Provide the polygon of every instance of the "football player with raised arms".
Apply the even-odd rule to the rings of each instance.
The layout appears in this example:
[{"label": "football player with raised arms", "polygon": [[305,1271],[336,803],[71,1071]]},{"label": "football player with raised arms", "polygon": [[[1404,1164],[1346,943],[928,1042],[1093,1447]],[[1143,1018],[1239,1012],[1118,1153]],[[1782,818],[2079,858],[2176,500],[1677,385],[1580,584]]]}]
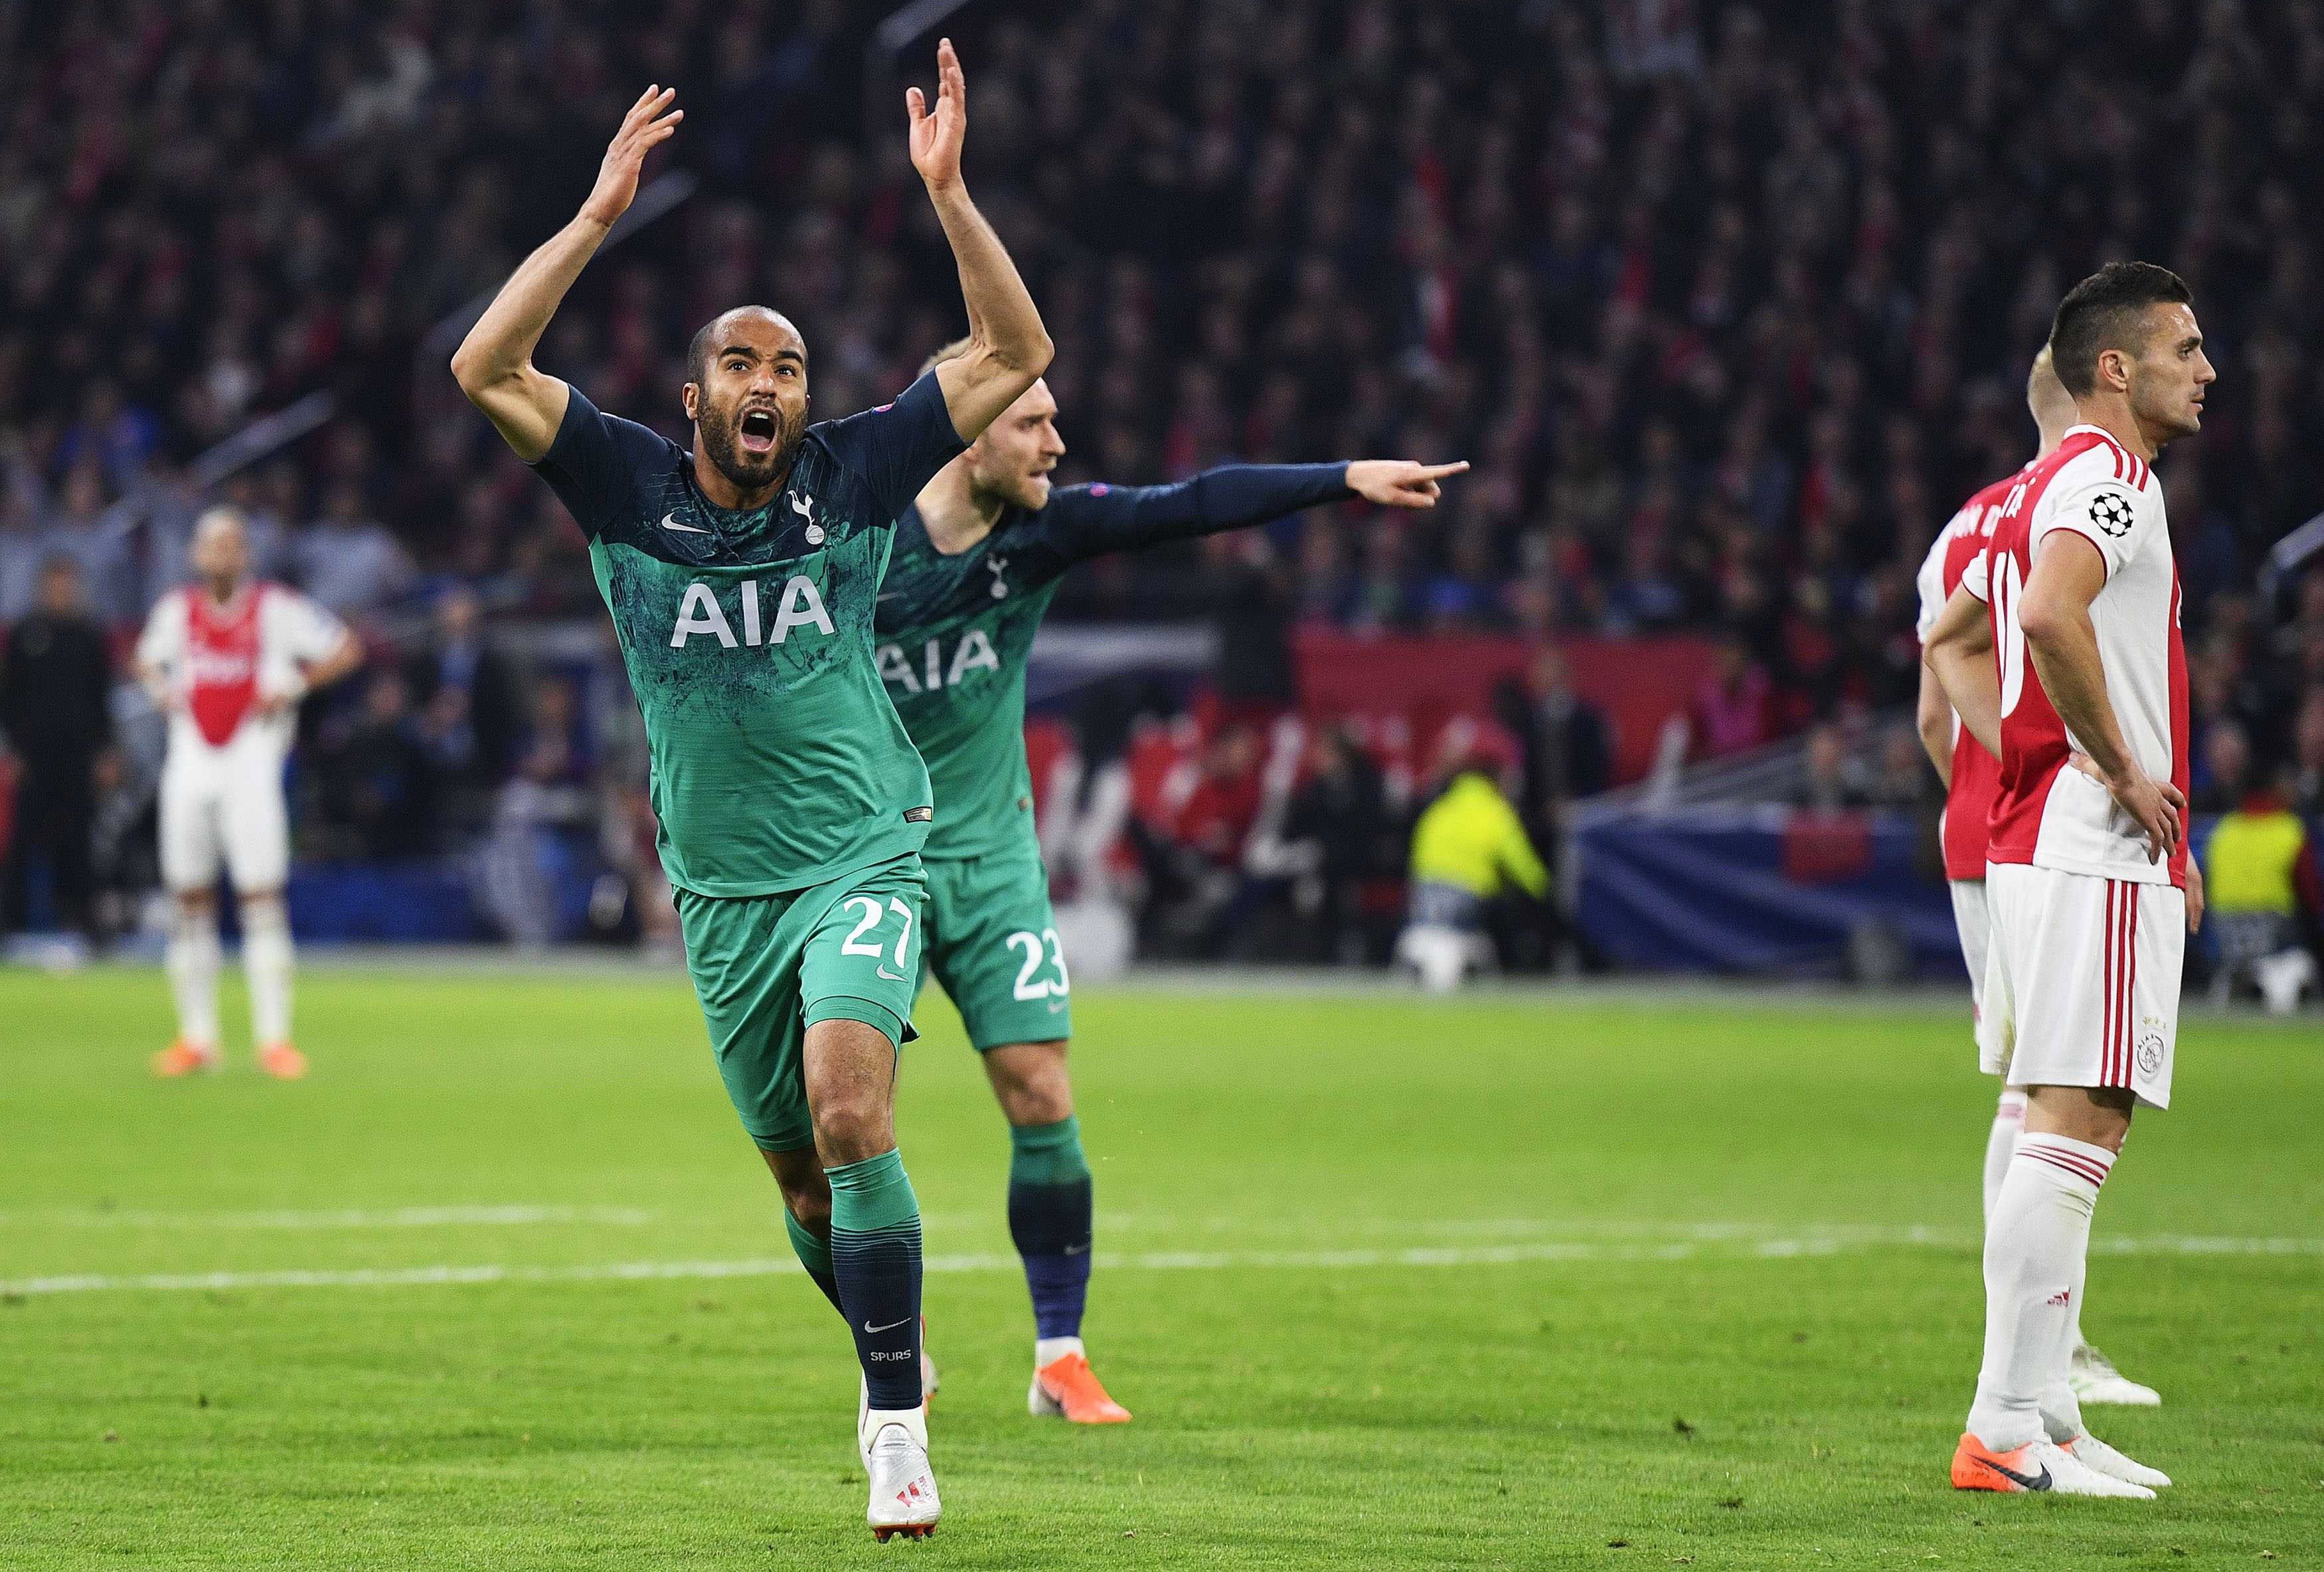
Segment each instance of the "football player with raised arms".
[{"label": "football player with raised arms", "polygon": [[649,87],[628,113],[579,215],[519,267],[455,355],[453,373],[521,458],[535,466],[581,524],[648,732],[661,861],[674,889],[691,972],[728,1094],[780,1187],[794,1251],[850,1326],[864,1382],[857,1443],[871,1480],[867,1519],[878,1538],[930,1532],[941,1509],[928,1459],[921,1365],[921,1223],[893,1133],[893,1084],[918,977],[923,845],[933,813],[928,775],[883,692],[873,655],[873,607],[899,516],[926,483],[1037,381],[1052,353],[1038,311],[998,238],[970,200],[961,178],[966,87],[951,42],[939,45],[937,100],[908,91],[910,152],[955,258],[970,329],[966,350],[878,409],[810,427],[807,345],[786,317],[761,305],[725,310],[695,336],[679,398],[695,431],[690,449],[596,409],[584,394],[532,366],[531,354],[558,303],[635,195],[642,161],[680,122],[671,90]]},{"label": "football player with raised arms", "polygon": [[[1942,818],[1942,851],[1959,936],[1971,987],[1973,1025],[1980,1013],[1989,932],[1985,884],[1989,815],[1998,785],[2000,762],[1958,722],[1933,669],[1923,663],[1920,683],[1917,725],[1924,746],[1948,791]],[[1982,556],[2015,484],[2060,446],[2078,417],[2073,400],[2055,375],[2047,345],[2036,355],[2028,379],[2027,401],[2040,437],[2037,455],[2014,473],[1980,490],[1963,504],[1933,542],[1917,578],[1920,637],[1924,642],[1969,567]],[[2105,1355],[2082,1339],[2078,1301],[2069,1378],[2083,1402],[2153,1406],[2161,1401],[2154,1390],[2124,1377]],[[2022,1087],[2004,1081],[1989,1131],[1983,1167],[1983,1215],[1989,1218],[2024,1126],[2025,1094]]]},{"label": "football player with raised arms", "polygon": [[236,510],[217,506],[198,518],[189,549],[198,582],[165,593],[151,612],[135,650],[136,674],[169,722],[159,798],[161,869],[174,906],[164,961],[179,1021],[178,1039],[152,1060],[155,1073],[171,1078],[219,1067],[217,987],[221,958],[214,895],[222,866],[236,898],[258,1065],[280,1080],[303,1076],[309,1062],[291,1040],[293,949],[285,897],[290,846],[282,775],[297,729],[296,705],[308,693],[343,678],[362,663],[361,647],[342,623],[317,602],[276,584],[252,580],[247,528]]},{"label": "football player with raised arms", "polygon": [[2049,342],[2054,368],[2080,417],[2056,449],[2014,484],[1987,547],[1929,633],[1925,653],[1965,727],[2001,761],[1987,854],[1990,947],[1978,1034],[1983,1068],[2025,1089],[2024,1126],[1994,1202],[1984,1245],[1987,1329],[1976,1394],[1950,1471],[1956,1488],[2148,1497],[2170,1480],[2089,1435],[2068,1375],[2094,1208],[2138,1106],[2168,1107],[2185,940],[2202,917],[2202,880],[2184,838],[2189,767],[2189,703],[2178,577],[2153,458],[2168,442],[2198,431],[2212,370],[2184,281],[2160,266],[2113,263],[2076,286],[2059,305]]},{"label": "football player with raised arms", "polygon": [[[1047,384],[1037,381],[960,455],[927,482],[898,523],[896,550],[879,600],[879,662],[888,694],[929,768],[938,814],[923,853],[929,878],[923,961],[959,1009],[1010,1132],[1008,1220],[1027,1278],[1036,1324],[1029,1411],[1085,1424],[1129,1420],[1093,1371],[1082,1338],[1093,1227],[1093,1188],[1068,1076],[1070,973],[1053,915],[1035,823],[1024,734],[1026,675],[1033,638],[1068,568],[1091,556],[1257,525],[1308,507],[1358,497],[1384,507],[1421,510],[1436,505],[1440,483],[1469,466],[1392,460],[1218,466],[1175,485],[1051,487],[1050,473],[1065,451]],[[968,348],[957,342],[928,362],[937,369]]]}]

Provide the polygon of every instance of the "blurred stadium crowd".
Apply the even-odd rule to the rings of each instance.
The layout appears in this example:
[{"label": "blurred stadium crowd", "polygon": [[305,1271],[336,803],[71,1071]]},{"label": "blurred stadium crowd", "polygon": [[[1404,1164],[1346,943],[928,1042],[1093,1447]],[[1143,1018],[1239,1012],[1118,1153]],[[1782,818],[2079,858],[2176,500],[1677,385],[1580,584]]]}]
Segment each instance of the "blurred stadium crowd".
[{"label": "blurred stadium crowd", "polygon": [[[1784,5],[1385,0],[986,0],[949,21],[973,79],[969,179],[1032,284],[1055,337],[1066,480],[1176,478],[1222,460],[1469,456],[1478,470],[1418,526],[1344,507],[1250,536],[1087,565],[1059,599],[1056,618],[1219,620],[1226,706],[1296,701],[1285,641],[1296,626],[1520,636],[1711,634],[1692,748],[1734,753],[1808,729],[1814,801],[1926,803],[1934,783],[1871,714],[1911,703],[1917,677],[1913,574],[1959,498],[2031,456],[2023,372],[2061,291],[2104,259],[2147,256],[2188,276],[2223,372],[2206,431],[2163,465],[2187,595],[2206,804],[2272,789],[2303,816],[2324,813],[2324,576],[2254,593],[2266,549],[2324,503],[2324,364],[2312,167],[2324,150],[2324,7],[2313,2],[2088,5],[1956,0]],[[455,849],[514,820],[595,838],[620,869],[647,848],[634,722],[586,636],[596,606],[578,531],[458,400],[431,334],[567,217],[641,81],[677,82],[689,118],[667,166],[699,181],[693,197],[592,270],[540,356],[604,405],[678,434],[684,342],[716,308],[759,298],[792,315],[812,345],[817,413],[839,415],[891,395],[953,328],[953,275],[864,45],[882,5],[171,0],[0,4],[0,621],[12,624],[10,739],[94,777],[100,862],[133,864],[139,758],[106,718],[65,720],[23,673],[45,574],[118,641],[182,572],[190,460],[260,414],[327,390],[336,418],[219,487],[255,519],[264,565],[357,623],[375,656],[370,676],[309,716],[298,834],[308,856],[380,859]],[[1188,860],[1237,867],[1259,825],[1269,749],[1208,736],[1186,744],[1217,808],[1199,828],[1135,814],[1157,888]],[[1483,754],[1506,758],[1536,838],[1605,772],[1571,767],[1572,699],[1545,676],[1511,692]],[[1388,845],[1431,793],[1426,767],[1381,810]],[[1299,780],[1332,777],[1326,740]]]}]

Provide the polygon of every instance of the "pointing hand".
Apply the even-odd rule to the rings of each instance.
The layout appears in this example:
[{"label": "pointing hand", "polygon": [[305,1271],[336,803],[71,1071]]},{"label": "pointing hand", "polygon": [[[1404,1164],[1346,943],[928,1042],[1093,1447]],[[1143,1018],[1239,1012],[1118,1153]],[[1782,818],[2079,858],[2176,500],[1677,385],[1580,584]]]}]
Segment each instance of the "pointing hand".
[{"label": "pointing hand", "polygon": [[1471,466],[1466,460],[1434,465],[1397,460],[1351,461],[1347,466],[1345,483],[1351,490],[1377,505],[1409,510],[1424,510],[1434,507],[1440,496],[1439,481],[1466,472]]}]

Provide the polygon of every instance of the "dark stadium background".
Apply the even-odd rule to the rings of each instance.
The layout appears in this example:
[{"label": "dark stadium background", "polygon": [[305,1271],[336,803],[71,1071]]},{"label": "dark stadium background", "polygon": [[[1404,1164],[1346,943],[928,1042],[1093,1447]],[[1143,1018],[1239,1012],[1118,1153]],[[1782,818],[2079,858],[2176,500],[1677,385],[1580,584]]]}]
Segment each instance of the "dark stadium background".
[{"label": "dark stadium background", "polygon": [[[2272,785],[2313,825],[2324,810],[2324,575],[2276,544],[2324,506],[2315,167],[2324,142],[2324,9],[2314,4],[1496,5],[973,1],[945,20],[971,77],[970,185],[1027,274],[1055,337],[1067,480],[1160,481],[1231,458],[1469,457],[1476,469],[1416,523],[1343,506],[1242,538],[1093,565],[1066,587],[1037,676],[1036,763],[1053,813],[1119,763],[1130,822],[1102,845],[1052,857],[1062,880],[1110,888],[1135,907],[1148,953],[1380,960],[1397,918],[1404,828],[1454,745],[1502,767],[1564,889],[1549,912],[1513,912],[1502,935],[1511,961],[1942,970],[1951,941],[1928,849],[1936,788],[1912,740],[1914,569],[1958,501],[2031,455],[2022,376],[2060,293],[2106,259],[2143,256],[2189,278],[2221,373],[2204,432],[2162,464],[2186,593],[2200,806],[2216,812]],[[0,623],[24,618],[43,562],[69,556],[119,661],[205,501],[223,495],[258,519],[265,565],[354,621],[373,657],[364,677],[308,705],[295,778],[298,924],[307,936],[669,939],[643,804],[641,745],[573,524],[460,399],[443,366],[468,305],[572,212],[622,110],[647,79],[676,84],[688,117],[640,207],[653,216],[587,272],[540,356],[604,406],[677,434],[685,339],[719,307],[760,299],[793,316],[811,345],[819,416],[886,399],[957,326],[953,271],[905,160],[897,92],[927,59],[927,29],[877,38],[887,5],[352,3],[0,5]],[[1839,903],[1785,946],[1592,925],[1572,842],[1616,835],[1600,866],[1639,869],[1642,833],[1690,869],[1767,862]],[[150,889],[156,727],[130,686],[115,693],[109,739],[62,734],[19,651],[3,676],[8,737],[95,770],[98,935],[134,945]],[[16,833],[10,925],[57,922],[52,850]],[[443,636],[475,614],[492,653],[446,694]],[[1323,734],[1351,718],[1356,786],[1317,788]],[[1572,805],[1654,773],[1661,817],[1639,830],[1643,795]],[[1738,801],[1791,805],[1731,823],[1687,821]],[[1321,849],[1299,878],[1268,852],[1303,840]]]}]

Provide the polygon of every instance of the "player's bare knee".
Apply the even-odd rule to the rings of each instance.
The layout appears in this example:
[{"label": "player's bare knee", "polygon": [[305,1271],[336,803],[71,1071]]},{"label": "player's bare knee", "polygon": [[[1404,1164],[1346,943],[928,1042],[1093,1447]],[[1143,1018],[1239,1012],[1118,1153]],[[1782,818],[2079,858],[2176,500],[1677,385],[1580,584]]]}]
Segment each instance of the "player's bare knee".
[{"label": "player's bare knee", "polygon": [[885,1100],[847,1095],[815,1110],[814,1122],[816,1148],[826,1168],[869,1160],[896,1147],[891,1113]]},{"label": "player's bare knee", "polygon": [[2029,1134],[2052,1134],[2097,1145],[2119,1154],[2135,1109],[2135,1094],[2128,1089],[2113,1087],[2037,1086],[2026,1089],[2027,1107],[2024,1127]]},{"label": "player's bare knee", "polygon": [[214,911],[215,902],[213,892],[207,888],[196,889],[189,888],[173,892],[173,898],[179,912],[189,918],[201,918],[208,915]]}]

